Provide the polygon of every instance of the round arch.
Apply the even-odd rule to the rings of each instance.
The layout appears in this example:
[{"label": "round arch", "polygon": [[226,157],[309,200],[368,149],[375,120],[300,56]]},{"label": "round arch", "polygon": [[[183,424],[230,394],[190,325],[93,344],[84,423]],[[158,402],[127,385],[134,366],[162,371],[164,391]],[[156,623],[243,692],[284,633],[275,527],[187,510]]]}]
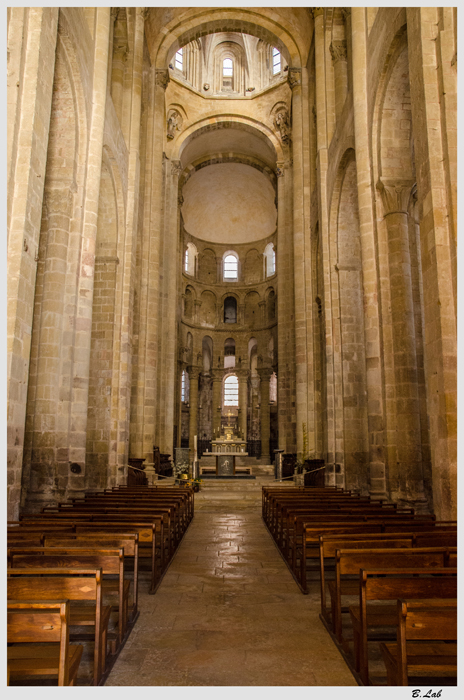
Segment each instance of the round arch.
[{"label": "round arch", "polygon": [[284,15],[275,20],[248,8],[192,8],[164,26],[165,34],[158,34],[157,40],[149,44],[149,51],[156,68],[161,69],[167,68],[169,57],[184,45],[201,37],[218,32],[238,32],[252,35],[261,39],[274,46],[283,54],[289,66],[301,68],[307,56],[307,49],[304,45],[303,38],[296,34],[294,27],[285,21]]}]

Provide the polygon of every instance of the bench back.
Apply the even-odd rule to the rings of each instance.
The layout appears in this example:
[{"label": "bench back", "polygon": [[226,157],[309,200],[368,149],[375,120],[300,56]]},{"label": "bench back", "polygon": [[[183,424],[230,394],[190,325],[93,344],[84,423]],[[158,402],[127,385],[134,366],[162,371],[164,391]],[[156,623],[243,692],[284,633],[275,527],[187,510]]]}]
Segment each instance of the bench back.
[{"label": "bench back", "polygon": [[101,569],[52,568],[36,568],[22,569],[8,569],[7,598],[13,600],[30,600],[33,593],[34,600],[58,600],[62,599],[77,600],[91,600],[96,601],[97,607],[101,606],[101,591],[102,573]]},{"label": "bench back", "polygon": [[27,643],[60,643],[60,648],[58,674],[58,686],[69,685],[69,625],[70,609],[68,600],[57,600],[59,601],[30,602],[9,601],[7,605],[7,642],[16,644]]},{"label": "bench back", "polygon": [[103,574],[113,574],[124,575],[124,549],[93,549],[76,547],[63,549],[46,547],[41,548],[17,549],[12,548],[8,549],[8,557],[9,565],[13,568],[55,568],[60,567],[71,568],[101,568]]},{"label": "bench back", "polygon": [[365,600],[392,600],[402,598],[420,599],[427,598],[457,598],[457,568],[447,568],[433,569],[433,577],[429,568],[415,568],[387,569],[378,566],[377,568],[363,569],[359,572],[360,582],[361,609],[365,608]]},{"label": "bench back", "polygon": [[442,568],[449,565],[449,550],[445,548],[437,548],[377,549],[370,549],[362,550],[350,548],[351,549],[338,549],[335,555],[337,575],[359,574],[360,569],[379,566],[386,569],[391,569],[418,567],[423,568],[427,567]]}]

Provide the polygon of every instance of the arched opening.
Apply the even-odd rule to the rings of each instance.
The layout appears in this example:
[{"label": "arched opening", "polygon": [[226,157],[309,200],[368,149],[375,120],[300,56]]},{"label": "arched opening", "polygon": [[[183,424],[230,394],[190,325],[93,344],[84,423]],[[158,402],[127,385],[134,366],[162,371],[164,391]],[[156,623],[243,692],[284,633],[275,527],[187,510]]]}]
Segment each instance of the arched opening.
[{"label": "arched opening", "polygon": [[232,338],[227,338],[224,344],[224,369],[231,368],[235,368],[235,340]]},{"label": "arched opening", "polygon": [[224,323],[237,323],[237,301],[235,297],[229,296],[224,301]]},{"label": "arched opening", "polygon": [[189,242],[186,247],[184,261],[184,271],[187,275],[195,276],[196,272],[196,264],[198,253],[195,244]]},{"label": "arched opening", "polygon": [[228,281],[237,280],[238,278],[238,256],[232,252],[225,255],[223,261],[223,279]]},{"label": "arched opening", "polygon": [[274,245],[273,243],[269,243],[266,247],[264,251],[265,270],[265,274],[266,278],[271,276],[275,274],[276,270],[276,255]]},{"label": "arched opening", "polygon": [[236,375],[230,375],[225,378],[224,383],[223,404],[225,409],[232,407],[238,408],[239,404],[239,386],[238,379]]}]

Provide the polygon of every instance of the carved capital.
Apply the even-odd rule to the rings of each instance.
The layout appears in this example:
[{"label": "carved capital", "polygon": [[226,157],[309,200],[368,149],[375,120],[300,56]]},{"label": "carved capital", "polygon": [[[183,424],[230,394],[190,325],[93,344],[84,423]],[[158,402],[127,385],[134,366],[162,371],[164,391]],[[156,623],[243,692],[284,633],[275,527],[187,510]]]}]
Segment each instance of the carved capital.
[{"label": "carved capital", "polygon": [[187,369],[190,381],[195,380],[197,380],[202,370],[202,368],[198,366],[193,365],[189,365]]},{"label": "carved capital", "polygon": [[276,174],[277,178],[283,177],[284,175],[284,168],[278,167],[277,166]]},{"label": "carved capital", "polygon": [[182,168],[180,160],[172,160],[171,163],[171,174],[178,177],[181,173],[183,169]]},{"label": "carved capital", "polygon": [[136,12],[137,11],[143,19],[145,22],[147,18],[149,13],[149,7],[144,7],[142,8],[137,8]]},{"label": "carved capital", "polygon": [[165,91],[170,81],[169,71],[166,69],[155,69],[155,86],[162,87]]},{"label": "carved capital", "polygon": [[73,196],[76,189],[75,182],[70,185],[66,185],[62,187],[46,187],[44,190],[44,202],[48,215],[56,213],[64,214],[71,217],[72,209]]},{"label": "carved capital", "polygon": [[376,186],[381,196],[385,215],[396,213],[408,213],[408,206],[415,180],[411,179],[399,179],[392,180],[380,178]]},{"label": "carved capital", "polygon": [[257,371],[261,380],[261,382],[269,382],[271,377],[273,373],[273,369],[270,367],[262,367],[257,369]]},{"label": "carved capital", "polygon": [[178,197],[178,205],[181,206],[183,205],[184,201],[184,200],[183,196],[181,192],[179,192]]},{"label": "carved capital", "polygon": [[346,40],[340,40],[338,41],[332,41],[329,47],[333,62],[335,63],[339,61],[347,61],[347,44]]},{"label": "carved capital", "polygon": [[324,13],[324,8],[322,7],[313,7],[311,10],[312,14],[314,19]]},{"label": "carved capital", "polygon": [[288,75],[288,82],[291,89],[295,88],[297,86],[301,85],[301,68],[290,68],[289,66]]},{"label": "carved capital", "polygon": [[345,21],[345,23],[350,16],[351,14],[351,7],[343,7],[342,9],[341,7],[341,12]]}]

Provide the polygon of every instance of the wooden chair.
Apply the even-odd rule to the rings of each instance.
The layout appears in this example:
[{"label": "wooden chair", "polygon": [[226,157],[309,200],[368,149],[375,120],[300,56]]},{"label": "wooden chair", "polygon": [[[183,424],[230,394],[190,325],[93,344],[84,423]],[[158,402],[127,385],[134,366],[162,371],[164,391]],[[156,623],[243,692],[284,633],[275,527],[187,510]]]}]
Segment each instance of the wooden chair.
[{"label": "wooden chair", "polygon": [[387,685],[408,686],[408,676],[426,676],[430,684],[430,675],[457,675],[457,600],[432,600],[414,601],[399,599],[397,603],[397,643],[381,643],[380,647],[387,671]]},{"label": "wooden chair", "polygon": [[8,686],[10,680],[18,681],[53,677],[59,686],[73,686],[76,679],[83,650],[83,645],[69,645],[69,634],[70,602],[66,600],[41,602],[33,601],[10,601],[7,605],[7,643]]}]

